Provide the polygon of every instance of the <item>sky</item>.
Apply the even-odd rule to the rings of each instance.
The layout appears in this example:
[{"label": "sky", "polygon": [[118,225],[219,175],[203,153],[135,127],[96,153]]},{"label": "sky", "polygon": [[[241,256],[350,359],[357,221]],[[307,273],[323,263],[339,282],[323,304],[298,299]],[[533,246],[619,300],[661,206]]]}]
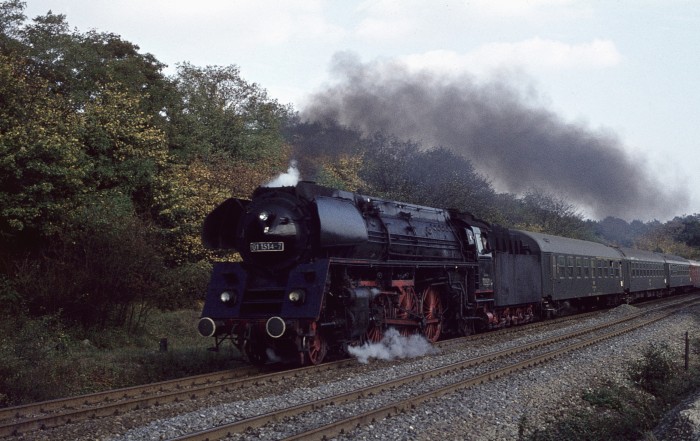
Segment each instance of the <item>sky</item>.
[{"label": "sky", "polygon": [[[677,215],[700,213],[700,121],[697,110],[700,100],[700,2],[693,0],[473,0],[469,1],[407,0],[352,1],[348,0],[27,0],[26,16],[32,18],[50,11],[66,15],[68,23],[80,31],[95,30],[116,33],[168,65],[166,73],[174,73],[176,64],[238,66],[244,79],[258,84],[281,103],[290,103],[305,116],[331,110],[347,122],[376,129],[377,114],[351,112],[350,102],[386,112],[390,126],[410,137],[442,145],[489,130],[510,135],[493,138],[492,143],[508,141],[524,131],[541,149],[512,142],[520,150],[500,151],[499,156],[469,145],[463,151],[499,190],[519,192],[529,188],[525,180],[566,196],[582,207],[585,216],[596,218],[612,215],[628,219],[666,220]],[[497,124],[445,122],[452,115],[468,115],[467,111],[492,115]],[[588,150],[608,166],[586,174]],[[411,114],[420,114],[423,122],[434,116],[434,127],[405,125]],[[483,107],[472,109],[466,99],[454,103],[450,95],[477,97]],[[435,101],[437,95],[457,106],[457,113],[440,113],[445,101]],[[616,189],[631,196],[632,203],[609,194]],[[414,93],[409,101],[398,84],[404,84]],[[508,161],[522,152],[529,152],[525,161]],[[552,161],[553,157],[565,158],[574,168]],[[579,194],[572,187],[587,180]],[[560,155],[556,142],[568,143]],[[602,174],[617,175],[614,179],[597,178]],[[493,109],[490,100],[498,100],[499,109]],[[597,190],[604,196],[594,201]]]}]

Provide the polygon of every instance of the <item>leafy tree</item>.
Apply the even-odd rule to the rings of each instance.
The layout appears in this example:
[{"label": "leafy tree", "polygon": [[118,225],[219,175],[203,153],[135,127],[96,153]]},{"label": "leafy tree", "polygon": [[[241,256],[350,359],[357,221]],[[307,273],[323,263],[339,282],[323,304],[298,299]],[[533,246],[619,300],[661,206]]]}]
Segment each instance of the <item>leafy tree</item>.
[{"label": "leafy tree", "polygon": [[494,192],[489,181],[483,176],[475,171],[471,162],[447,149],[438,148],[419,152],[416,156],[409,158],[406,173],[410,178],[412,184],[415,199],[421,204],[447,208],[454,208],[464,211],[469,211],[480,217],[488,217],[492,210]]},{"label": "leafy tree", "polygon": [[23,12],[26,6],[26,2],[19,0],[9,0],[0,2],[0,53],[7,55],[12,51],[16,49],[18,39],[22,23],[26,18]]},{"label": "leafy tree", "polygon": [[650,227],[646,233],[636,239],[634,244],[637,248],[680,256],[688,258],[698,258],[700,255],[697,248],[693,248],[682,241],[676,239],[683,233],[685,226],[680,218],[676,218],[662,225],[659,221],[649,223]]},{"label": "leafy tree", "polygon": [[685,243],[689,246],[700,248],[700,214],[696,214],[694,215],[686,216],[682,218],[675,218],[682,224],[683,228],[676,237],[676,239]]},{"label": "leafy tree", "polygon": [[555,235],[590,240],[592,233],[586,227],[582,214],[578,210],[576,206],[561,197],[556,196],[543,190],[534,188],[527,191],[522,199],[523,207],[523,216],[521,228],[532,231],[537,231]]},{"label": "leafy tree", "polygon": [[134,199],[140,212],[147,212],[152,202],[154,181],[157,174],[165,167],[168,156],[165,134],[152,123],[152,119],[141,111],[140,98],[122,90],[118,85],[105,85],[93,99],[86,103],[84,112],[80,113],[81,124],[80,139],[86,154],[90,159],[92,166],[88,181],[97,190],[119,188]]},{"label": "leafy tree", "polygon": [[352,155],[342,155],[335,161],[328,157],[316,158],[320,168],[316,180],[319,184],[330,187],[351,191],[365,191],[367,185],[359,175],[362,169],[364,160],[363,155],[350,156]]},{"label": "leafy tree", "polygon": [[89,327],[136,325],[142,320],[149,309],[155,307],[164,284],[165,270],[162,259],[158,254],[149,227],[136,215],[130,198],[117,190],[107,190],[99,192],[82,206],[78,207],[65,214],[70,220],[62,233],[61,239],[45,245],[43,258],[18,261],[19,268],[15,275],[24,292],[24,302],[29,313],[37,315],[60,314],[63,319]]},{"label": "leafy tree", "polygon": [[377,193],[392,199],[445,208],[454,208],[464,211],[469,211],[480,217],[490,217],[494,207],[494,194],[489,181],[474,170],[471,162],[447,149],[439,148],[424,150],[417,143],[402,142],[394,138],[378,134],[366,146],[365,167],[360,175]]},{"label": "leafy tree", "polygon": [[201,245],[201,224],[206,215],[219,204],[230,197],[249,198],[255,189],[280,171],[285,169],[290,159],[290,149],[284,147],[279,155],[256,161],[253,166],[247,161],[233,161],[223,152],[210,155],[206,158],[193,158],[189,163],[173,164],[157,176],[152,208],[155,224],[158,226],[164,257],[170,266],[190,265],[213,256]]},{"label": "leafy tree", "polygon": [[247,82],[241,77],[239,68],[234,65],[226,67],[210,66],[203,68],[195,67],[188,63],[178,64],[178,73],[175,79],[176,87],[182,98],[180,103],[168,110],[171,130],[169,136],[173,150],[187,158],[193,155],[205,156],[217,152],[226,152],[233,158],[256,160],[278,153],[282,145],[281,129],[290,111],[268,97],[267,92],[256,84]]},{"label": "leafy tree", "polygon": [[89,172],[89,166],[78,138],[80,120],[63,98],[48,91],[46,80],[27,74],[27,64],[21,59],[0,55],[0,144],[0,238],[5,244],[5,248],[33,248],[41,238],[59,232],[62,227],[62,214],[77,204],[77,199],[85,190],[85,180]]},{"label": "leafy tree", "polygon": [[140,54],[138,45],[122,40],[118,35],[107,33],[70,31],[65,15],[57,15],[49,11],[46,15],[37,17],[19,33],[24,55],[31,61],[32,73],[46,79],[54,92],[67,96],[76,109],[82,109],[107,84],[119,84],[122,91],[127,91],[142,98],[140,104],[142,111],[155,117],[174,101],[174,89],[172,84],[162,73],[162,69],[166,66],[150,54]]}]

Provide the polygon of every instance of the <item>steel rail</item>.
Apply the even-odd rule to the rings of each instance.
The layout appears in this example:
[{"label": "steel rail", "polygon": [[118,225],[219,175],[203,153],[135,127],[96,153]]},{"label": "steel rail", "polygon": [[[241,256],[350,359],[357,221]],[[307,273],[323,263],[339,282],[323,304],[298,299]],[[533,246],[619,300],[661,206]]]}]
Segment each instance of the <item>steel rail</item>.
[{"label": "steel rail", "polygon": [[[246,387],[259,385],[266,382],[278,382],[294,378],[310,370],[317,371],[339,369],[350,363],[355,364],[354,360],[345,359],[334,363],[269,373],[247,377],[239,375],[232,378],[224,378],[219,381],[206,381],[194,386],[190,383],[192,378],[206,377],[206,374],[185,379],[181,381],[174,380],[163,382],[175,388],[163,393],[159,388],[160,383],[146,385],[67,399],[46,402],[6,409],[7,414],[14,410],[31,408],[42,411],[42,405],[47,405],[59,410],[59,413],[31,417],[0,424],[0,437],[21,434],[36,430],[56,427],[84,420],[117,415],[127,411],[138,410],[153,406],[190,399],[194,399],[220,391],[229,391]],[[118,397],[117,401],[105,402],[104,398],[94,402],[84,402],[84,397],[107,396]],[[68,409],[65,403],[92,406],[84,409]],[[140,396],[136,392],[140,389],[155,391],[155,395]],[[250,372],[259,372],[258,368],[244,368]],[[132,394],[124,398],[123,391]],[[187,389],[178,389],[178,385]],[[217,378],[219,373],[213,376]]]},{"label": "steel rail", "polygon": [[[314,401],[267,413],[175,438],[175,441],[206,441],[223,438],[235,433],[241,433],[247,430],[261,427],[271,422],[294,416],[332,404],[343,403],[359,399],[407,384],[419,382],[455,371],[461,370],[508,356],[527,351],[615,326],[638,318],[655,311],[644,310],[609,322],[589,327],[562,335],[536,341],[523,346],[506,349],[419,373],[414,374],[342,394],[319,399]],[[500,370],[492,371],[457,384],[474,381],[478,384],[486,379],[494,379],[513,371],[513,366],[521,366],[525,361],[502,369],[504,373],[499,374]],[[306,432],[291,439],[320,439],[319,437],[336,435],[338,432],[333,429],[318,428],[318,438],[315,431]],[[339,424],[343,428],[367,422],[367,416],[363,415],[350,418],[353,422],[342,422],[334,423],[327,427],[335,427]],[[402,402],[368,413],[375,419],[387,412],[395,412],[396,407],[409,405]],[[606,335],[600,340],[612,337],[636,328],[629,327]],[[535,357],[531,360],[550,360],[557,351]],[[578,343],[567,350],[575,350],[582,343]],[[679,305],[674,304],[659,308],[669,308]],[[586,345],[595,344],[586,339]],[[645,321],[640,327],[650,324]],[[452,386],[437,390],[444,391]],[[660,317],[649,322],[660,320]],[[681,303],[691,303],[692,300]],[[424,395],[432,395],[433,392]]]},{"label": "steel rail", "polygon": [[[94,418],[117,415],[124,412],[167,403],[196,398],[219,391],[229,391],[234,388],[244,388],[246,383],[258,384],[279,381],[303,375],[309,371],[320,372],[355,365],[355,359],[344,359],[316,366],[310,366],[289,370],[245,377],[244,376],[260,372],[259,368],[252,367],[212,373],[124,388],[0,409],[0,437],[25,433],[36,430],[50,428]],[[583,315],[573,315],[557,319],[531,323],[439,342],[434,345],[443,348],[448,348],[470,341],[525,331],[542,326],[555,324],[581,318]],[[48,415],[35,415],[40,413]]]},{"label": "steel rail", "polygon": [[[193,376],[154,383],[123,388],[5,408],[0,408],[0,437],[42,429],[51,428],[92,418],[111,416],[126,411],[200,396],[204,393],[212,393],[218,388],[226,390],[238,386],[241,381],[257,383],[280,380],[301,375],[310,370],[320,371],[343,368],[349,364],[355,365],[354,359],[343,359],[316,366],[310,366],[266,374],[252,375],[260,372],[260,368],[248,367]],[[509,328],[503,328],[484,333],[437,342],[435,346],[445,349],[470,341],[525,331],[538,327],[573,320],[578,316],[568,316],[553,320],[529,323]]]},{"label": "steel rail", "polygon": [[350,431],[359,425],[368,424],[406,411],[432,399],[441,397],[455,392],[459,390],[490,382],[510,374],[550,361],[563,354],[574,351],[649,325],[670,316],[673,312],[621,329],[595,337],[527,359],[523,361],[510,364],[502,368],[475,376],[441,388],[357,415],[314,429],[285,438],[285,441],[310,440],[321,440]]}]

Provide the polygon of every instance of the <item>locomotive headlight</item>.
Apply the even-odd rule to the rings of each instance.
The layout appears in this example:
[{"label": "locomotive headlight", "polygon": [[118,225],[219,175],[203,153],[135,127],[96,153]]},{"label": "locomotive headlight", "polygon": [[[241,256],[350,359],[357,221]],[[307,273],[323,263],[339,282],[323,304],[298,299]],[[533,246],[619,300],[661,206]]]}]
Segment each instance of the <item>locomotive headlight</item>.
[{"label": "locomotive headlight", "polygon": [[259,220],[264,222],[264,221],[268,220],[269,216],[269,215],[267,212],[263,211],[261,212],[260,212],[258,216]]},{"label": "locomotive headlight", "polygon": [[231,305],[235,304],[236,300],[236,296],[234,292],[225,291],[220,294],[220,301],[225,304],[230,305]]},{"label": "locomotive headlight", "polygon": [[296,289],[296,290],[291,291],[288,296],[289,299],[292,303],[299,304],[303,303],[305,298],[305,291],[300,289]]}]

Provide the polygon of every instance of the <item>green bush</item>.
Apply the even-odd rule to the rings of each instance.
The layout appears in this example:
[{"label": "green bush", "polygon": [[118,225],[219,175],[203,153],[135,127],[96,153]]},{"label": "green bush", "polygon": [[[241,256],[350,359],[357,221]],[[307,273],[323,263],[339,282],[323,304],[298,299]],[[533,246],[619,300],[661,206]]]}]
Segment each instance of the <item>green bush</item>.
[{"label": "green bush", "polygon": [[[170,312],[154,311],[138,329],[128,332],[121,328],[93,329],[87,330],[81,327],[67,328],[58,314],[40,318],[22,317],[4,317],[0,322],[0,406],[15,405],[158,381],[230,368],[239,364],[240,355],[230,347],[218,353],[207,351],[213,342],[196,334],[196,321],[200,311],[181,310]],[[168,338],[168,352],[160,352],[159,343],[162,338]]]},{"label": "green bush", "polygon": [[641,358],[631,363],[628,369],[628,375],[631,381],[642,389],[665,400],[671,379],[677,374],[679,369],[674,362],[673,356],[669,347],[665,344],[652,344],[647,347],[643,353]]},{"label": "green bush", "polygon": [[653,398],[632,388],[609,384],[592,389],[588,389],[582,393],[582,399],[593,406],[585,410],[570,414],[545,430],[541,431],[536,431],[527,439],[539,441],[570,440],[639,440],[645,432],[653,427],[660,411],[654,407],[654,402]]}]

